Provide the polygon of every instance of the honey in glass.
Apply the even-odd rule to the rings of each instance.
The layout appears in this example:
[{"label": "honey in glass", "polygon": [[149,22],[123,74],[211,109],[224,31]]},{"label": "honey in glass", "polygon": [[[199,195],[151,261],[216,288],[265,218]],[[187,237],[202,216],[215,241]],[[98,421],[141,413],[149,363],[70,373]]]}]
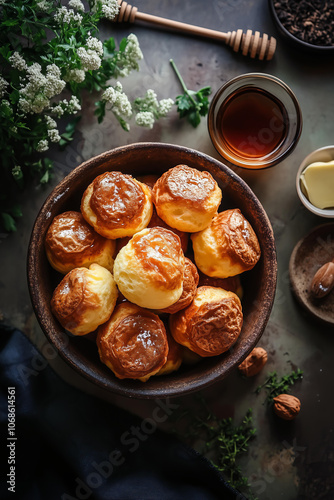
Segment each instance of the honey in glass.
[{"label": "honey in glass", "polygon": [[270,93],[260,88],[248,87],[243,87],[230,94],[223,103],[217,115],[217,130],[221,140],[230,151],[233,154],[241,158],[252,159],[257,159],[264,158],[275,151],[283,142],[287,134],[287,130],[288,118],[286,110],[282,103],[274,96]]}]

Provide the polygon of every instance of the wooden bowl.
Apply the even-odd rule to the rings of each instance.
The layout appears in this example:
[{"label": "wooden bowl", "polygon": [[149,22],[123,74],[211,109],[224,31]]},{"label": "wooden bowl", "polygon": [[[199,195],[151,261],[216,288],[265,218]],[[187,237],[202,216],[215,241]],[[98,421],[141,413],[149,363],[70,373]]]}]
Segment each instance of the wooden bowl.
[{"label": "wooden bowl", "polygon": [[[56,186],[43,205],[37,217],[32,231],[28,254],[28,285],[34,310],[41,327],[49,340],[71,367],[94,383],[114,393],[125,396],[139,398],[159,398],[177,396],[201,389],[223,378],[238,366],[259,341],[270,315],[276,289],[277,265],[273,232],[268,217],[259,201],[246,183],[224,164],[200,152],[176,145],[156,143],[138,143],[117,148],[99,155],[85,162],[76,168]],[[217,357],[204,358],[195,365],[183,365],[178,371],[168,375],[152,377],[145,383],[134,380],[120,380],[100,361],[96,345],[89,337],[75,337],[65,332],[51,312],[50,302],[54,288],[61,278],[51,267],[47,260],[44,247],[45,234],[54,216],[67,210],[78,210],[83,192],[89,183],[98,175],[106,171],[117,170],[136,176],[147,174],[160,174],[177,164],[186,164],[194,168],[208,171],[215,177],[223,192],[222,209],[231,208],[239,208],[252,225],[258,237],[262,252],[261,258],[254,269],[242,275],[244,323],[239,339],[229,351]]]}]

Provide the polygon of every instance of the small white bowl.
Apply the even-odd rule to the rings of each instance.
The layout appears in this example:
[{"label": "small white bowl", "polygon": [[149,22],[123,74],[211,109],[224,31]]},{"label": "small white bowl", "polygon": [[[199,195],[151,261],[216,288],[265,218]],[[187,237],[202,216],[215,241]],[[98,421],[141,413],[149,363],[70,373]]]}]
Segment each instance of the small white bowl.
[{"label": "small white bowl", "polygon": [[319,216],[327,218],[334,218],[334,209],[321,209],[313,205],[307,198],[303,193],[301,188],[300,179],[302,173],[309,164],[316,162],[328,162],[334,160],[334,145],[330,145],[318,149],[309,154],[302,162],[298,170],[296,180],[296,185],[297,193],[301,201],[306,208],[313,213]]}]

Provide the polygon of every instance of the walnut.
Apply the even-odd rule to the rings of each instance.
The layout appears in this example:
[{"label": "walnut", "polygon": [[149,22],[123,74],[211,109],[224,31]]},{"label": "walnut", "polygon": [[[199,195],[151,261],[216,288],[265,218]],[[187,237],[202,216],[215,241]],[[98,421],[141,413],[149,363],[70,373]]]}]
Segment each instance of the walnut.
[{"label": "walnut", "polygon": [[251,352],[238,367],[238,368],[245,376],[250,377],[254,376],[260,372],[267,361],[267,354],[266,350],[260,347],[255,347]]},{"label": "walnut", "polygon": [[328,294],[334,287],[334,261],[328,262],[321,267],[315,274],[312,281],[311,286],[311,293],[314,297],[318,298],[322,298]]},{"label": "walnut", "polygon": [[285,420],[291,420],[295,418],[298,414],[300,410],[301,406],[300,400],[294,396],[286,394],[282,394],[272,399],[274,400],[274,410],[277,416]]}]

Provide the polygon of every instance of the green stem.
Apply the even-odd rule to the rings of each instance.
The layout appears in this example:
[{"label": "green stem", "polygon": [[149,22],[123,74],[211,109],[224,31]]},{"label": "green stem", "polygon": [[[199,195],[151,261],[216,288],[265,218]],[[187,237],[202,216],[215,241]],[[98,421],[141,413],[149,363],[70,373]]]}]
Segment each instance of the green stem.
[{"label": "green stem", "polygon": [[188,96],[195,106],[197,106],[197,104],[196,102],[190,93],[179,71],[173,59],[170,59],[170,63],[176,74],[179,80],[184,91]]}]

